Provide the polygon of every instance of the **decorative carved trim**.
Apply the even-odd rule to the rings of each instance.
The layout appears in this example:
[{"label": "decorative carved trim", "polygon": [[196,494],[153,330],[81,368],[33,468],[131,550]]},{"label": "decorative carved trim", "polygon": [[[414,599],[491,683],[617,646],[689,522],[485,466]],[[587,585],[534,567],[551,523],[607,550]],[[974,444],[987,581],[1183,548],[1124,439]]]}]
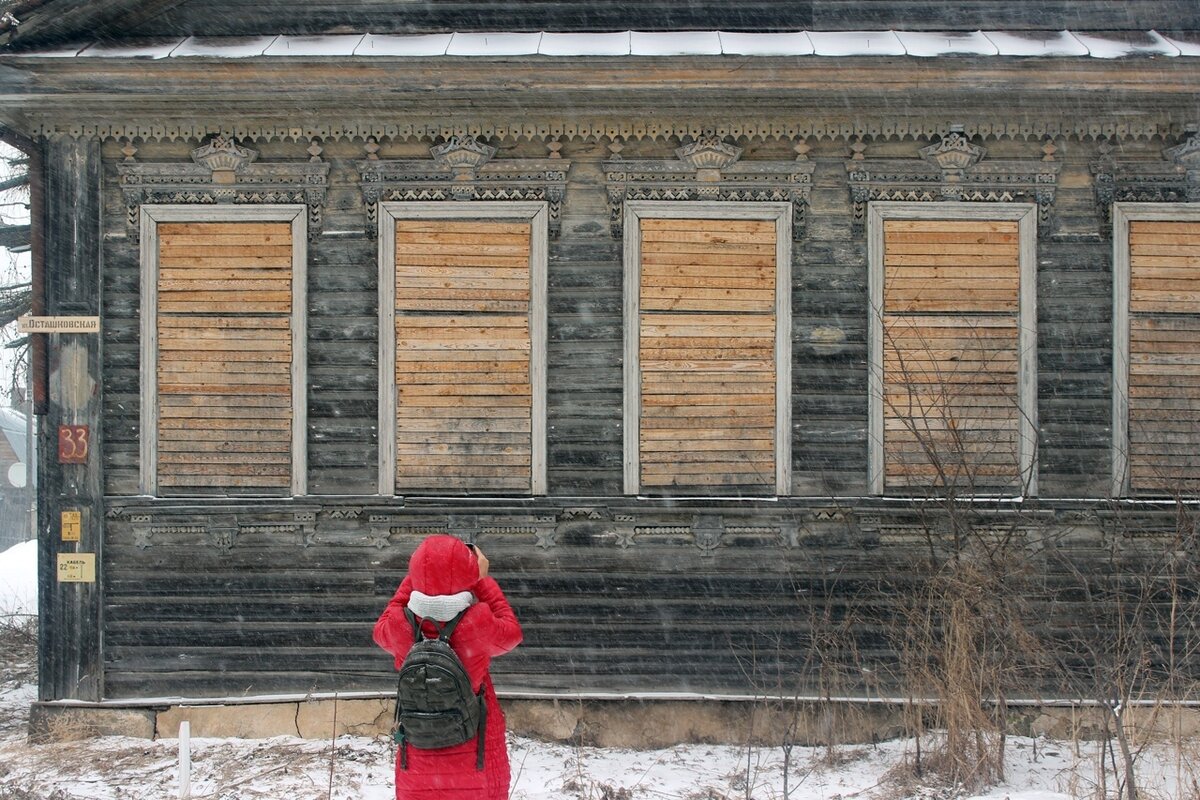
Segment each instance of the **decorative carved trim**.
[{"label": "decorative carved trim", "polygon": [[956,132],[952,132],[949,136],[943,137],[936,143],[920,149],[919,152],[922,158],[940,168],[945,176],[961,179],[965,170],[977,164],[986,154],[986,149],[970,143],[969,139]]},{"label": "decorative carved trim", "polygon": [[548,228],[550,237],[557,237],[561,228],[561,212],[570,162],[561,158],[528,158],[491,160],[497,150],[470,136],[451,136],[445,143],[430,148],[432,159],[383,160],[373,157],[369,147],[368,158],[357,163],[367,216],[366,232],[373,239],[377,234],[379,203],[397,201],[545,201],[548,206]]},{"label": "decorative carved trim", "polygon": [[944,201],[967,202],[1036,202],[1038,209],[1038,236],[1047,236],[1053,228],[1053,210],[1060,164],[1054,160],[1055,147],[1043,148],[1044,157],[1039,161],[1009,160],[985,161],[986,149],[974,144],[959,130],[954,130],[933,144],[919,149],[920,160],[851,158],[846,161],[852,204],[852,229],[857,234],[865,234],[867,203],[874,201],[934,202]]},{"label": "decorative carved trim", "polygon": [[191,152],[193,163],[167,162],[137,162],[134,157],[136,150],[130,142],[123,150],[125,160],[116,164],[121,190],[126,205],[129,236],[136,241],[140,231],[141,207],[146,204],[254,205],[269,204],[305,204],[308,209],[308,237],[313,240],[320,234],[330,166],[318,160],[319,148],[310,161],[295,163],[255,163],[258,152],[238,145],[230,138],[216,137]]},{"label": "decorative carved trim", "polygon": [[616,155],[603,163],[607,183],[610,229],[613,238],[622,239],[625,202],[631,200],[749,202],[787,202],[792,204],[793,239],[803,238],[814,164],[801,152],[796,161],[766,161],[738,162],[743,151],[711,133],[696,137],[694,141],[676,150],[677,160],[621,159],[619,143],[610,148]]},{"label": "decorative carved trim", "polygon": [[[216,118],[188,118],[148,121],[133,119],[116,122],[64,120],[47,115],[33,121],[30,134],[49,137],[64,135],[149,141],[202,141],[217,133],[241,141],[354,141],[381,140],[404,141],[443,139],[458,136],[521,141],[623,139],[629,141],[696,138],[710,132],[720,137],[777,141],[801,139],[848,142],[857,138],[902,140],[908,138],[928,140],[948,134],[953,121],[934,117],[861,116],[852,120],[835,118],[797,119],[794,114],[742,117],[726,120],[713,115],[668,119],[657,117],[612,118],[579,114],[540,117],[523,111],[518,118],[460,118],[456,121],[407,119],[402,124],[378,119],[359,122],[283,123],[270,119],[242,121],[234,125]],[[1101,139],[1106,138],[1174,138],[1185,134],[1183,126],[1168,111],[1156,114],[1138,114],[1135,119],[1057,118],[1047,113],[1043,119],[1014,118],[1012,114],[981,118],[962,124],[961,133],[970,139],[1010,139],[1035,141],[1047,138]]]},{"label": "decorative carved trim", "polygon": [[711,557],[719,546],[726,531],[723,517],[715,516],[698,516],[691,527],[694,544],[700,549],[703,556]]},{"label": "decorative carved trim", "polygon": [[311,161],[296,163],[254,163],[259,152],[235,144],[232,139],[216,137],[192,152],[192,163],[168,162],[137,162],[133,157],[137,150],[130,144],[123,151],[126,159],[115,166],[120,177],[121,196],[125,198],[126,222],[131,239],[137,241],[142,225],[142,206],[148,204],[251,205],[302,203],[308,207],[308,239],[315,239],[320,233],[326,188],[329,184],[329,164],[318,161],[315,154]]},{"label": "decorative carved trim", "polygon": [[1181,144],[1162,150],[1163,161],[1135,160],[1119,160],[1113,157],[1112,143],[1104,142],[1099,146],[1100,157],[1090,165],[1094,180],[1101,236],[1107,238],[1112,234],[1112,207],[1116,202],[1167,203],[1200,202],[1200,135],[1194,132]]}]

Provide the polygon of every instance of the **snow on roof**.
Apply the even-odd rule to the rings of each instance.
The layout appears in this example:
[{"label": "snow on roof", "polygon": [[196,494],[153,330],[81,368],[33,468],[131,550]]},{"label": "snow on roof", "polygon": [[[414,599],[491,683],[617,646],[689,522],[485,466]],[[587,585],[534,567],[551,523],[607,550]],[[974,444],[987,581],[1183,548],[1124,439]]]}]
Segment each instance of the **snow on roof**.
[{"label": "snow on roof", "polygon": [[319,36],[193,37],[123,43],[93,43],[16,53],[14,57],[54,58],[79,57],[159,59],[181,57],[235,58],[268,57],[387,57],[644,56],[905,56],[920,57],[973,56],[1118,58],[1200,56],[1200,40],[1165,36],[1155,31],[1142,32],[1086,33],[1066,31],[1028,31],[922,32],[886,31],[735,33],[716,31],[573,33],[468,32],[402,35],[345,34]]},{"label": "snow on roof", "polygon": [[[15,409],[0,406],[0,434],[5,437],[16,456],[18,461],[24,462],[26,458],[27,438],[27,420],[24,414]],[[0,485],[3,485],[4,476],[0,473]]]},{"label": "snow on roof", "polygon": [[1010,32],[988,31],[985,36],[998,48],[999,55],[1033,57],[1064,57],[1069,56],[1080,57],[1090,55],[1090,50],[1079,38],[1067,31],[1047,32]]},{"label": "snow on roof", "polygon": [[819,56],[848,56],[857,55],[880,56],[905,56],[904,46],[897,34],[891,31],[857,32],[809,32],[808,35],[813,42],[815,54]]}]

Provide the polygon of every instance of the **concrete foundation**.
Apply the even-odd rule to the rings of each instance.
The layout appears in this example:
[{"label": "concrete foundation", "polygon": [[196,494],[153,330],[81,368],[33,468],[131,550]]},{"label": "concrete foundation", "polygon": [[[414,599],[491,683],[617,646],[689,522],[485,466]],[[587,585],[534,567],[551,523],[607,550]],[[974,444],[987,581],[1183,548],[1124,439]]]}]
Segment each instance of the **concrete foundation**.
[{"label": "concrete foundation", "polygon": [[[555,699],[501,698],[510,731],[538,739],[598,746],[649,749],[688,743],[776,745],[788,739],[799,745],[856,744],[892,739],[909,733],[909,712],[903,705],[877,702],[765,700]],[[181,721],[188,721],[193,738],[265,738],[282,735],[325,740],[335,735],[379,736],[389,732],[392,720],[392,698],[318,698],[254,702],[194,703],[140,707],[129,705],[35,703],[31,709],[29,735],[33,742],[63,741],[109,735],[143,738],[177,738]],[[1099,738],[1112,729],[1112,713],[1107,708],[1071,706],[1023,706],[1010,708],[1008,730],[1013,735],[1031,735],[1063,740]],[[1200,738],[1200,708],[1148,705],[1125,710],[1125,723],[1141,737]],[[936,717],[936,711],[926,707],[925,720]]]}]

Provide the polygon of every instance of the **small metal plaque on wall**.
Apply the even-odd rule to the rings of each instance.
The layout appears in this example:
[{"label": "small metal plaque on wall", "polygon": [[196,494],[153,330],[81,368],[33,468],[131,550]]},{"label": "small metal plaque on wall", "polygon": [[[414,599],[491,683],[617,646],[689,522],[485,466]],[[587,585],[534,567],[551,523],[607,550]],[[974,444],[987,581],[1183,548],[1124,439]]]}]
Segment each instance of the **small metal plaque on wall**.
[{"label": "small metal plaque on wall", "polygon": [[57,553],[57,576],[60,583],[96,583],[95,553]]},{"label": "small metal plaque on wall", "polygon": [[77,510],[66,510],[61,512],[61,535],[62,541],[70,541],[77,542],[81,540],[82,518],[82,512]]},{"label": "small metal plaque on wall", "polygon": [[85,425],[58,425],[58,460],[60,464],[85,464],[88,458],[90,446],[89,428]]}]

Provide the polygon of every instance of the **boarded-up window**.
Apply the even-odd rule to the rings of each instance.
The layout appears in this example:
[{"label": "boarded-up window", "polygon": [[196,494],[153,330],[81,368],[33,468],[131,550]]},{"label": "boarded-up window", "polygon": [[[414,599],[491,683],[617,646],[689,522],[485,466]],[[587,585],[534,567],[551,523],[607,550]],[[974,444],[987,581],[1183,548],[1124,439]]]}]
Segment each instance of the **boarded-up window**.
[{"label": "boarded-up window", "polygon": [[1200,487],[1200,217],[1191,221],[1139,219],[1128,220],[1128,344],[1127,381],[1129,490],[1158,494],[1194,494]]},{"label": "boarded-up window", "polygon": [[271,215],[277,219],[238,219],[236,211],[204,215],[193,210],[170,207],[147,209],[150,231],[145,246],[151,249],[146,321],[148,384],[154,388],[144,420],[150,429],[148,485],[161,494],[215,493],[290,494],[303,486],[303,477],[296,474],[296,427],[304,416],[294,402],[294,365],[297,355],[294,328],[297,245],[296,216],[302,212],[286,210]]},{"label": "boarded-up window", "polygon": [[632,234],[636,237],[636,328],[634,332],[637,412],[632,424],[636,457],[625,482],[630,490],[651,493],[703,493],[768,495],[787,492],[786,470],[777,461],[788,457],[780,445],[780,377],[779,318],[780,224],[778,216],[765,213],[762,219],[689,217],[686,204],[677,204],[667,212],[683,216],[654,217],[649,212],[639,219]]},{"label": "boarded-up window", "polygon": [[542,475],[543,447],[538,440],[543,426],[534,422],[535,399],[541,397],[537,361],[544,309],[533,309],[536,279],[535,240],[544,235],[542,207],[515,218],[494,219],[478,208],[476,218],[405,217],[403,206],[396,204],[391,220],[391,322],[394,326],[394,348],[391,357],[394,404],[390,404],[394,452],[383,459],[395,483],[383,482],[386,493],[492,491],[524,495],[544,491]]},{"label": "boarded-up window", "polygon": [[1015,219],[957,219],[948,214],[945,218],[880,218],[882,255],[880,311],[877,357],[882,473],[876,480],[875,490],[939,487],[965,492],[1021,489],[1029,477],[1025,399],[1021,390],[1022,349],[1022,275],[1020,222]]}]

